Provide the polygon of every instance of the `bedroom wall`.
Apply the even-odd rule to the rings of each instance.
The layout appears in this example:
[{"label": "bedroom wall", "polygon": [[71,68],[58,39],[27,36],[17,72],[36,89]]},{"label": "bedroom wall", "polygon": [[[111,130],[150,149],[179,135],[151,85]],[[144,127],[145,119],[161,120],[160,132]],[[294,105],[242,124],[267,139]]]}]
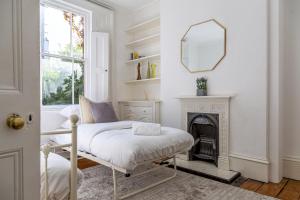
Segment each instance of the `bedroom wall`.
[{"label": "bedroom wall", "polygon": [[[162,105],[161,110],[162,123],[167,126],[180,127],[180,106],[179,101],[175,98],[181,95],[195,95],[195,78],[204,76],[208,77],[209,95],[232,95],[230,126],[231,131],[230,142],[230,151],[231,157],[235,159],[233,168],[245,172],[249,172],[248,176],[261,180],[268,181],[268,166],[269,162],[268,153],[268,79],[268,11],[268,0],[262,0],[243,1],[235,0],[222,1],[214,0],[191,0],[187,3],[179,0],[163,0],[160,2],[161,14],[161,63],[162,67],[161,94]],[[227,40],[227,54],[225,58],[214,71],[203,73],[190,73],[180,64],[180,41],[185,32],[191,24],[194,24],[212,18],[216,19],[227,28],[228,33]],[[246,169],[249,161],[262,165],[262,169]],[[263,171],[261,176],[259,171]]]},{"label": "bedroom wall", "polygon": [[129,51],[128,50],[125,45],[127,42],[126,34],[125,30],[129,25],[131,20],[130,17],[130,11],[124,8],[119,7],[114,10],[115,15],[114,28],[115,32],[114,39],[115,52],[114,50],[115,58],[115,64],[112,73],[112,78],[114,81],[112,82],[113,90],[113,95],[114,107],[117,108],[117,101],[119,100],[126,99],[130,98],[131,94],[131,90],[130,86],[129,86],[124,83],[128,75],[128,70],[126,70],[126,67],[125,62],[128,58]]},{"label": "bedroom wall", "polygon": [[299,118],[300,108],[300,89],[299,91],[300,81],[299,75],[300,73],[300,59],[299,55],[300,49],[300,29],[299,24],[300,12],[299,14],[300,6],[300,0],[286,0],[284,3],[284,19],[285,25],[283,29],[284,31],[284,38],[285,40],[283,52],[284,52],[284,63],[282,73],[283,77],[281,81],[282,87],[282,101],[283,110],[282,114],[283,124],[282,132],[284,144],[283,145],[283,159],[284,169],[283,167],[284,176],[287,177],[300,180],[300,128]]}]

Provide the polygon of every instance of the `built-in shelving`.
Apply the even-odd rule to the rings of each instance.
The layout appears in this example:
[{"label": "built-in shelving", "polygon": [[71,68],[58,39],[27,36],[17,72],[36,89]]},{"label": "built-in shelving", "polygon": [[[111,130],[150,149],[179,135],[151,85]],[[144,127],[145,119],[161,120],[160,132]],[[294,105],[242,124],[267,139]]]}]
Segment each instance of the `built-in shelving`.
[{"label": "built-in shelving", "polygon": [[154,55],[146,56],[138,59],[130,60],[126,62],[128,64],[140,62],[152,59],[159,59],[160,58],[160,54],[156,54]]},{"label": "built-in shelving", "polygon": [[126,30],[127,33],[131,33],[149,28],[155,26],[159,26],[160,21],[160,17],[156,17],[154,18],[153,18],[144,22],[140,23],[130,27]]},{"label": "built-in shelving", "polygon": [[[124,84],[127,84],[136,96],[136,98],[144,98],[148,99],[148,94],[150,98],[156,99],[160,99],[160,74],[161,70],[160,61],[161,56],[160,53],[160,17],[156,16],[149,19],[140,23],[132,25],[125,30],[128,39],[125,45],[127,48],[128,56],[136,53],[141,56],[144,56],[137,59],[129,60],[124,60],[124,65],[128,66],[125,79]],[[141,63],[140,66],[140,72],[143,79],[141,80],[131,80],[137,77],[138,72],[137,69],[132,67],[137,65],[137,63]],[[147,62],[149,62],[150,66],[150,73],[157,74],[156,78],[146,78],[145,72],[149,70]],[[153,73],[151,70],[155,68],[156,72]],[[156,65],[156,67],[151,67],[152,63]],[[144,18],[143,15],[140,19]]]},{"label": "built-in shelving", "polygon": [[160,78],[153,78],[149,79],[135,80],[128,81],[125,83],[129,84],[140,83],[154,81],[160,81]]},{"label": "built-in shelving", "polygon": [[150,42],[155,41],[153,40],[158,40],[160,37],[160,33],[158,33],[151,35],[137,40],[127,43],[126,47],[127,46],[128,47],[132,47],[141,46]]}]

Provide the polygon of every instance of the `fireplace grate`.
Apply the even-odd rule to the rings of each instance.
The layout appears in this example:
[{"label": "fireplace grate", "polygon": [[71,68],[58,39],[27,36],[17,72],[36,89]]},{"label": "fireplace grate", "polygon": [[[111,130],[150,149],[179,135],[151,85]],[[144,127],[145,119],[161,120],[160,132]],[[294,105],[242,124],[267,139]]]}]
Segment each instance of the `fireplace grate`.
[{"label": "fireplace grate", "polygon": [[189,133],[194,137],[195,141],[193,148],[189,151],[189,160],[202,160],[212,162],[217,166],[218,154],[219,154],[218,145],[219,130],[218,127],[218,115],[214,114],[205,114],[193,113],[189,113],[188,120]]}]

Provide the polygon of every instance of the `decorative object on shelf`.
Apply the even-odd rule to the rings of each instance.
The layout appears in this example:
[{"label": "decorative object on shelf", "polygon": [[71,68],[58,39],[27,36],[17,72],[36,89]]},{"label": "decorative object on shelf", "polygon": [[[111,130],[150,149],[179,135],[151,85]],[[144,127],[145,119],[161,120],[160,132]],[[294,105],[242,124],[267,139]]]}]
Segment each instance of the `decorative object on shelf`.
[{"label": "decorative object on shelf", "polygon": [[150,79],[151,77],[151,67],[149,61],[148,62],[147,75],[147,79]]},{"label": "decorative object on shelf", "polygon": [[137,70],[137,80],[141,80],[141,65],[142,64],[138,63]]},{"label": "decorative object on shelf", "polygon": [[134,60],[134,56],[133,52],[131,53],[130,54],[130,60]]},{"label": "decorative object on shelf", "polygon": [[155,64],[151,64],[151,78],[156,78],[156,69],[157,65]]},{"label": "decorative object on shelf", "polygon": [[207,96],[207,79],[203,77],[201,78],[197,78],[196,82],[197,86],[197,96]]},{"label": "decorative object on shelf", "polygon": [[133,59],[139,59],[139,53],[135,51],[133,53]]},{"label": "decorative object on shelf", "polygon": [[130,60],[133,60],[141,58],[143,56],[139,56],[139,53],[135,51],[134,50],[131,54],[130,52]]}]

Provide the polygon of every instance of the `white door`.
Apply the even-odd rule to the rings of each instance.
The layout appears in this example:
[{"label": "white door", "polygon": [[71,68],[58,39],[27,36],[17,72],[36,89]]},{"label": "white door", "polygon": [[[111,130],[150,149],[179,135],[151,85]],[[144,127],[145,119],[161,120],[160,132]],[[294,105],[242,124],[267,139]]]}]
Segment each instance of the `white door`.
[{"label": "white door", "polygon": [[95,101],[106,101],[110,99],[109,92],[109,35],[108,33],[96,32],[92,32],[91,61],[91,87],[90,98],[94,100]]},{"label": "white door", "polygon": [[[39,109],[40,105],[39,88],[39,0],[0,0],[0,200],[38,200],[40,187],[39,150],[39,125]],[[7,127],[6,122],[7,117],[13,113],[18,114],[25,119],[25,126],[19,130],[12,129]],[[29,115],[32,115],[32,121],[29,120]]]}]

